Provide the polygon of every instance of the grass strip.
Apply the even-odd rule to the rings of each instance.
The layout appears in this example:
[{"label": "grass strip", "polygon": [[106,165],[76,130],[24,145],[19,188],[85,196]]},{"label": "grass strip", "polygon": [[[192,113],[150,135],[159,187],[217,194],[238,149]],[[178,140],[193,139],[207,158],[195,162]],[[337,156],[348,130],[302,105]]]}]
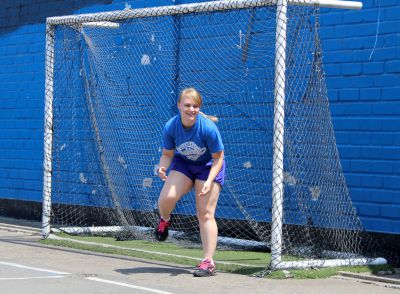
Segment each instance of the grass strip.
[{"label": "grass strip", "polygon": [[[62,233],[55,235],[61,240],[49,238],[39,241],[44,244],[71,248],[109,254],[114,254],[158,261],[173,263],[182,265],[193,266],[202,259],[202,250],[199,248],[184,248],[175,244],[166,242],[153,242],[142,240],[117,241],[114,237],[88,236],[73,236]],[[244,251],[232,250],[224,250],[218,249],[215,254],[214,258],[219,271],[238,274],[264,276],[273,279],[285,279],[289,278],[298,279],[319,279],[331,277],[336,275],[341,271],[345,271],[357,273],[376,273],[383,270],[390,270],[393,268],[389,265],[377,266],[363,266],[341,267],[312,269],[290,270],[291,271],[280,270],[271,272],[267,270],[270,260],[270,254],[265,252]],[[288,256],[287,259],[293,259]]]}]

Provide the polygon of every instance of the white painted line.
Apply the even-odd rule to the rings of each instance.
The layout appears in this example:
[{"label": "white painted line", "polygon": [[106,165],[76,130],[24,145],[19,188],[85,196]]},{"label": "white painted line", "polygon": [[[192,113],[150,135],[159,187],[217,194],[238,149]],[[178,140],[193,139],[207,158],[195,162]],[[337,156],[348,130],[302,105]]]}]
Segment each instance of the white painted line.
[{"label": "white painted line", "polygon": [[18,225],[3,223],[0,222],[1,229],[2,228],[13,228],[25,230],[30,231],[36,231],[41,232],[41,230],[42,229],[33,227]]},{"label": "white painted line", "polygon": [[44,277],[26,277],[10,278],[0,278],[0,280],[24,280],[37,279],[41,279],[58,278],[63,278],[66,276],[46,276]]},{"label": "white painted line", "polygon": [[86,279],[98,282],[106,283],[120,286],[137,289],[147,291],[152,293],[165,294],[173,294],[173,293],[155,289],[138,286],[130,284],[124,283],[108,280],[98,278],[94,277],[87,277]]},{"label": "white painted line", "polygon": [[[54,234],[50,234],[48,237],[49,239],[58,240],[63,240],[76,243],[78,244],[82,244],[102,247],[107,248],[120,249],[133,251],[146,253],[151,254],[166,256],[170,256],[192,260],[198,262],[202,259],[183,255],[166,253],[162,252],[146,250],[136,248],[119,246],[108,244],[97,242],[92,242],[62,237],[60,237]],[[261,267],[258,265],[250,265],[246,264],[229,262],[221,261],[216,261],[217,264],[234,265],[252,268]]]},{"label": "white painted line", "polygon": [[8,262],[0,262],[0,265],[3,265],[15,267],[19,268],[32,270],[37,271],[46,272],[54,274],[67,275],[71,274],[69,273],[63,272],[50,270],[41,268],[33,267],[26,266],[14,263]]},{"label": "white painted line", "polygon": [[167,256],[171,256],[189,259],[197,261],[201,260],[201,258],[197,258],[186,256],[180,255],[161,252],[145,250],[141,249],[124,247],[122,246],[117,246],[109,244],[106,244],[98,242],[92,242],[62,237],[52,234],[51,234],[47,237],[54,240],[63,240],[72,242],[80,244],[90,245],[102,247],[107,248],[121,249],[134,251],[152,254]]},{"label": "white painted line", "polygon": [[12,226],[1,226],[0,224],[0,230],[11,231],[15,231],[25,233],[40,233],[40,230],[34,229],[24,229],[20,227]]}]

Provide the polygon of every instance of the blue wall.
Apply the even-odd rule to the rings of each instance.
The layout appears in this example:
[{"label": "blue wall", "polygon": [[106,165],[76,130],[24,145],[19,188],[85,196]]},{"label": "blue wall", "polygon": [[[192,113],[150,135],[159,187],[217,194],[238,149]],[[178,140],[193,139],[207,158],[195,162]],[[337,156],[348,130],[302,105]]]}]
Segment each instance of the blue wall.
[{"label": "blue wall", "polygon": [[335,131],[341,160],[347,183],[358,213],[366,229],[371,231],[400,233],[400,2],[396,0],[369,0],[364,2],[362,11],[322,10],[321,23],[321,35],[324,52],[324,63]]},{"label": "blue wall", "polygon": [[[400,234],[400,57],[400,5],[398,0],[363,0],[363,9],[359,11],[321,9],[321,36],[324,53],[324,61],[334,126],[341,160],[350,193],[362,222],[368,231]],[[0,189],[0,198],[28,200],[40,202],[42,197],[44,78],[45,18],[50,16],[125,9],[126,3],[133,8],[149,6],[168,5],[195,2],[184,0],[147,1],[93,0],[78,1],[36,0],[3,0],[0,5]]]}]

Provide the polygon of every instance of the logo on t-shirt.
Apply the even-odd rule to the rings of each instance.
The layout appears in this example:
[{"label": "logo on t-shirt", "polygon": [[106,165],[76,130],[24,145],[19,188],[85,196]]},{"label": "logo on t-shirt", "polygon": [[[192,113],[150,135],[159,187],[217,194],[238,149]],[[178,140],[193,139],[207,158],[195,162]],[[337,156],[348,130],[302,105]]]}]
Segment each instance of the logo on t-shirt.
[{"label": "logo on t-shirt", "polygon": [[194,143],[193,141],[189,141],[182,144],[178,147],[177,146],[177,151],[181,154],[185,156],[189,159],[193,161],[195,161],[202,155],[206,152],[207,148],[205,147],[201,148]]}]

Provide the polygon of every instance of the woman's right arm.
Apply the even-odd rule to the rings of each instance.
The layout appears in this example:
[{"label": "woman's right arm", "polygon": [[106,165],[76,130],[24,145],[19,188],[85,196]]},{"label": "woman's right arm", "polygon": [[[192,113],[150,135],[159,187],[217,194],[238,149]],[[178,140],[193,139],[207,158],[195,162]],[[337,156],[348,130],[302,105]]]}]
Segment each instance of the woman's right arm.
[{"label": "woman's right arm", "polygon": [[166,172],[171,163],[175,152],[173,148],[172,150],[163,149],[162,154],[160,158],[159,164],[158,166],[157,173],[161,180],[165,181],[167,178]]}]

